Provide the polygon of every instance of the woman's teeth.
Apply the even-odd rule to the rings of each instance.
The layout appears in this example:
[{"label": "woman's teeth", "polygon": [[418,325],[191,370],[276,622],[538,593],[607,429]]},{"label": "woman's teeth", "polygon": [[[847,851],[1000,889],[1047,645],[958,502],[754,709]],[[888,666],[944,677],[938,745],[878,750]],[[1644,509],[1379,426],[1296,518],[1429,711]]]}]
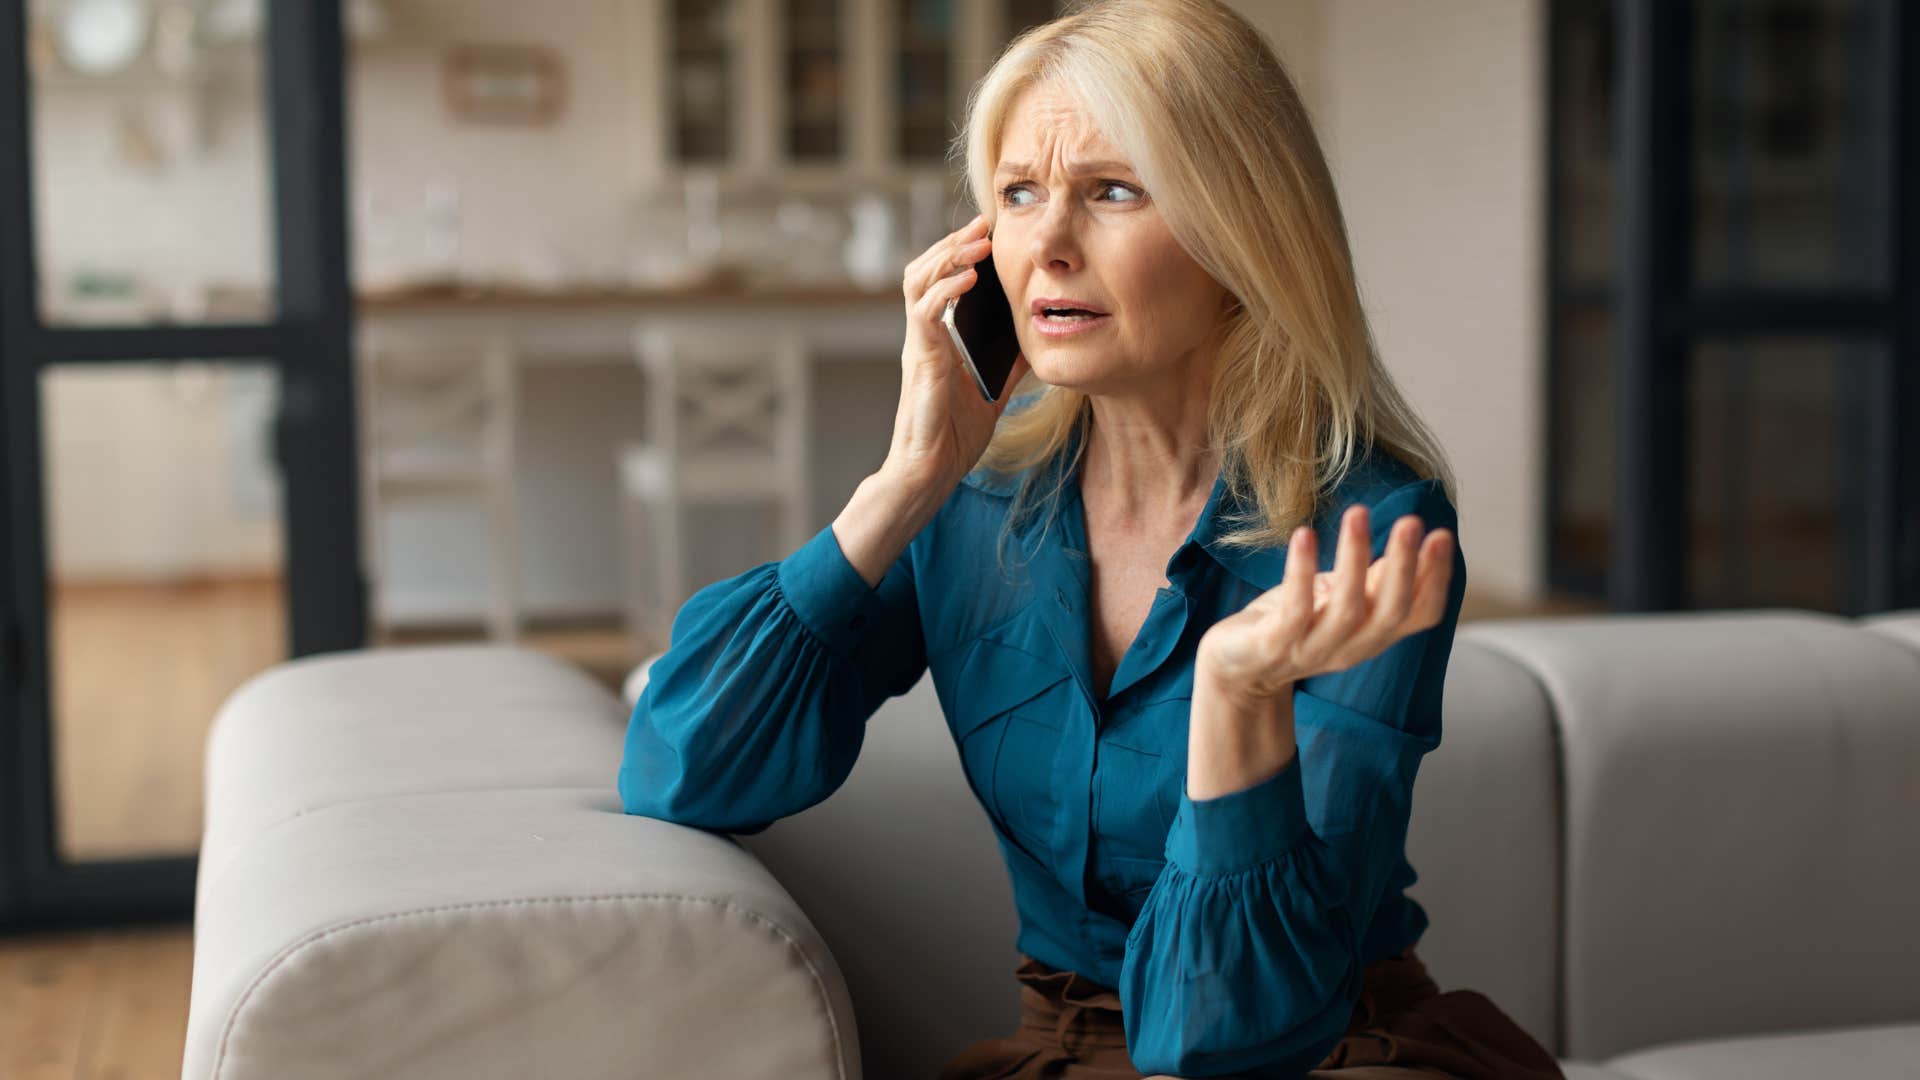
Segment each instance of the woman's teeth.
[{"label": "woman's teeth", "polygon": [[1043,317],[1050,321],[1064,322],[1069,321],[1080,321],[1100,317],[1094,313],[1076,309],[1071,309],[1064,311],[1048,310],[1043,313]]}]

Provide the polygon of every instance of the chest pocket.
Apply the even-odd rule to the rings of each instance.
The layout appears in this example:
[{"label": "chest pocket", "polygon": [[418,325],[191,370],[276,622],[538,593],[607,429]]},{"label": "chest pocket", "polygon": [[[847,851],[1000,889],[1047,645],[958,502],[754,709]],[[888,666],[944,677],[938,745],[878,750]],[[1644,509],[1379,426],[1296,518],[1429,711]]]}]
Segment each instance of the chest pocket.
[{"label": "chest pocket", "polygon": [[969,786],[1002,835],[1041,864],[1048,864],[1058,814],[1057,763],[1065,735],[1071,673],[1022,649],[985,638],[976,643],[956,682],[953,714],[948,718]]}]

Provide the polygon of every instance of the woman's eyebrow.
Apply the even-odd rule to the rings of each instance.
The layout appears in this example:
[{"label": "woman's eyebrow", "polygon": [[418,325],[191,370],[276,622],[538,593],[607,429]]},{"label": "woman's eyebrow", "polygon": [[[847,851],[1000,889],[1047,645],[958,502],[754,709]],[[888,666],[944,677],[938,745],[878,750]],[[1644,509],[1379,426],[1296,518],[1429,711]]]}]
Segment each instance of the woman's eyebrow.
[{"label": "woman's eyebrow", "polygon": [[[1124,162],[1113,160],[1097,160],[1075,163],[1070,166],[1069,175],[1077,176],[1097,172],[1132,172],[1130,165]],[[1011,174],[1028,174],[1033,166],[1028,162],[1001,161],[996,171],[996,175]]]}]

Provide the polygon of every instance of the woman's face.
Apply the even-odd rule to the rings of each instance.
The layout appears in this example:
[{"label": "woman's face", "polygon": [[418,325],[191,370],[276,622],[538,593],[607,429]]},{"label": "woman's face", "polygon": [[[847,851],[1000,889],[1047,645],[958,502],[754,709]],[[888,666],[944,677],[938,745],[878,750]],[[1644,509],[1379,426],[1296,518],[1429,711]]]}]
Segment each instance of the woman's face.
[{"label": "woman's face", "polygon": [[[1189,377],[1195,359],[1210,364],[1211,354],[1198,355],[1218,323],[1226,293],[1176,242],[1137,175],[1067,95],[1043,83],[1024,90],[1013,103],[994,181],[997,217],[992,232],[992,257],[1012,307],[1020,346],[1038,380],[1094,394],[1138,393],[1169,377]],[[1031,306],[1048,298],[1064,299],[1104,314],[1079,321],[1051,319]]]}]

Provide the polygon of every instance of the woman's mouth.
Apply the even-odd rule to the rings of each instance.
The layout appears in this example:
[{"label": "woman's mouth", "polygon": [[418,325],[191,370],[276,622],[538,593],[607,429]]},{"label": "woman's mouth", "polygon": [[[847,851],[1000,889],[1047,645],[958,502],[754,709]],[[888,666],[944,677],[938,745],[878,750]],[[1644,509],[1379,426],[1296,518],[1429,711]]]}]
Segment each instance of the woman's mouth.
[{"label": "woman's mouth", "polygon": [[1039,333],[1051,337],[1065,337],[1087,332],[1103,326],[1110,321],[1111,316],[1103,313],[1094,313],[1079,309],[1061,309],[1047,308],[1032,316],[1033,325]]}]

